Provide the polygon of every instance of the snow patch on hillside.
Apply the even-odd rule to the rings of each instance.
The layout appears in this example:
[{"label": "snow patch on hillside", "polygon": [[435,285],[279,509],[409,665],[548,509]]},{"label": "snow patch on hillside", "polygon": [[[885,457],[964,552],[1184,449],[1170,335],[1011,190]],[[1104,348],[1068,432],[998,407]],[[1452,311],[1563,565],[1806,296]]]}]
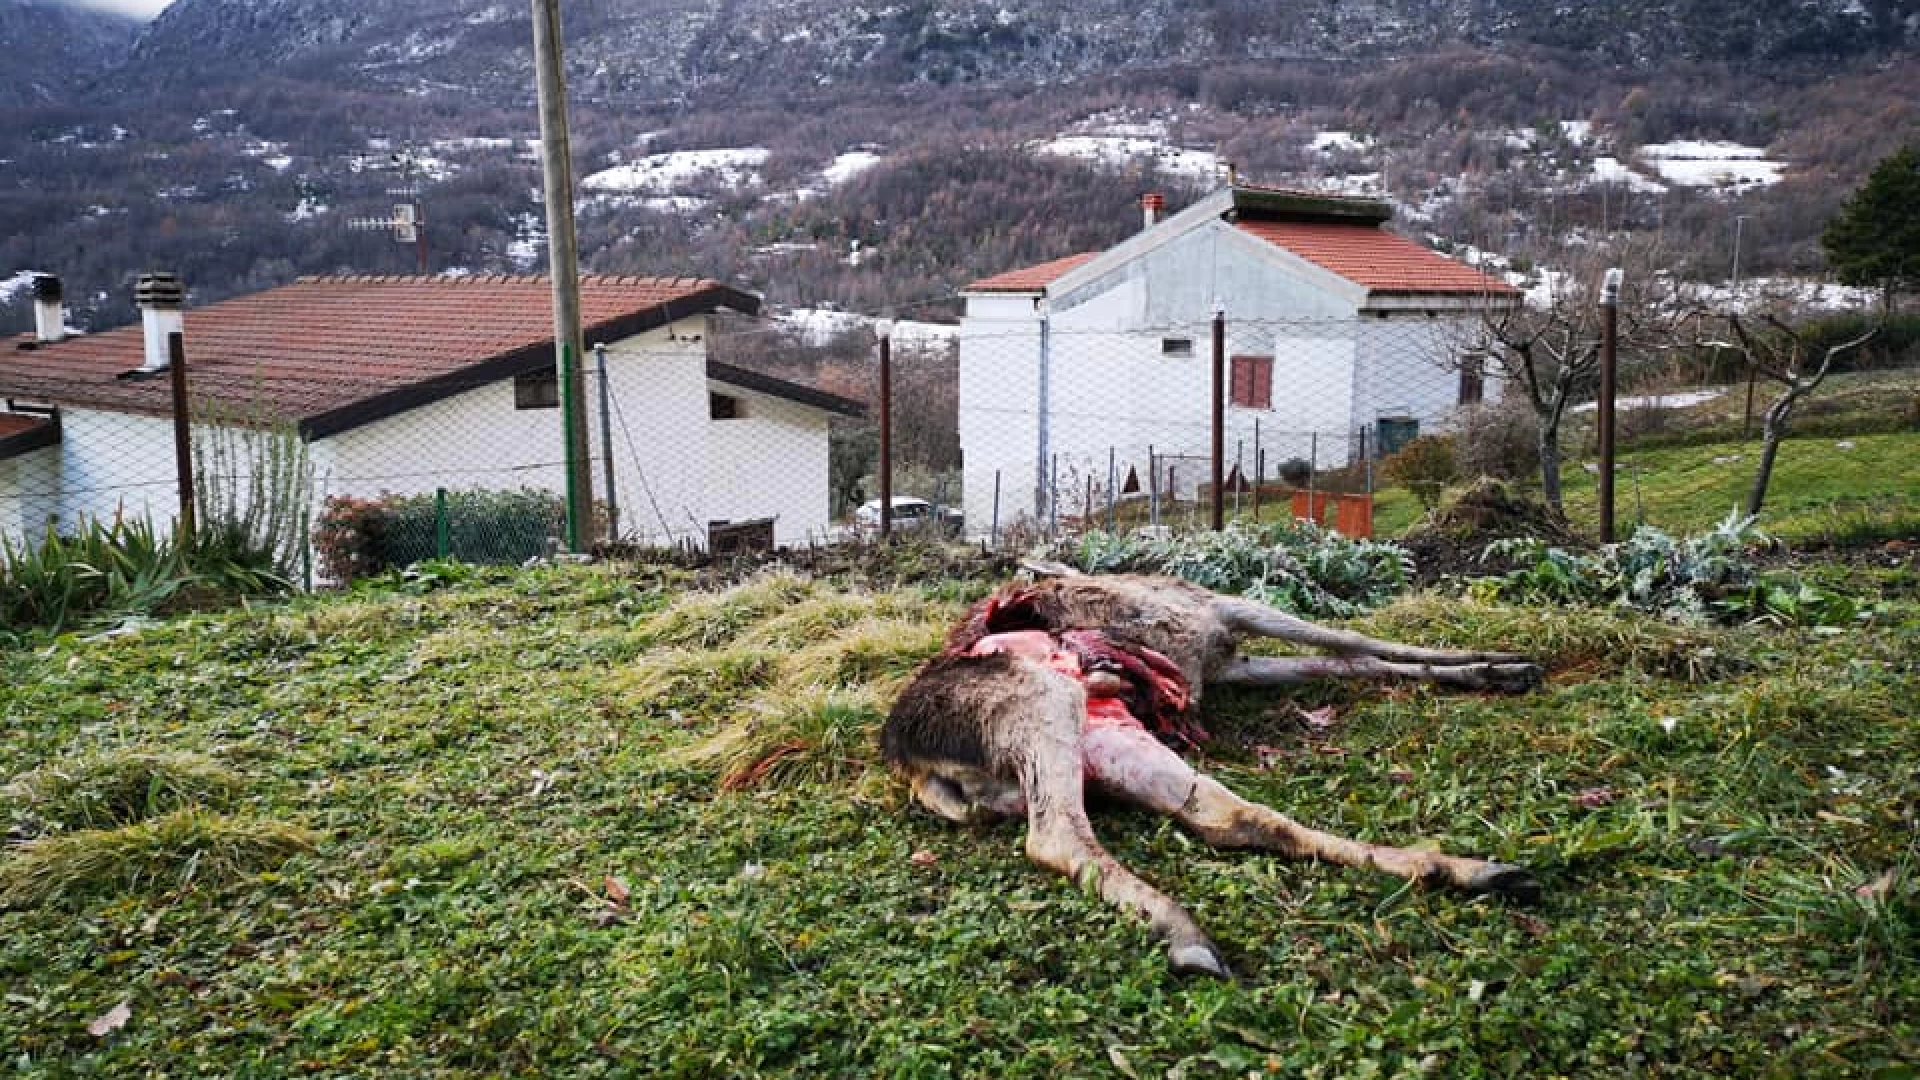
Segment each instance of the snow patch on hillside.
[{"label": "snow patch on hillside", "polygon": [[1768,186],[1779,181],[1787,163],[1767,159],[1765,148],[1747,146],[1731,142],[1681,140],[1665,143],[1644,145],[1638,155],[1665,180],[1675,186],[1739,189]]},{"label": "snow patch on hillside", "polygon": [[738,147],[654,154],[637,161],[590,174],[582,180],[582,190],[593,191],[672,195],[697,182],[716,182],[727,187],[736,188],[757,184],[760,178],[759,169],[766,161],[770,151],[760,147]]},{"label": "snow patch on hillside", "polygon": [[1663,193],[1668,190],[1667,186],[1642,175],[1612,156],[1599,156],[1594,159],[1591,170],[1592,182],[1604,184],[1624,184],[1632,191],[1654,194]]},{"label": "snow patch on hillside", "polygon": [[[877,319],[872,316],[829,309],[801,308],[788,311],[775,316],[776,320],[796,333],[805,343],[816,346],[829,344],[836,338],[849,333],[872,332]],[[893,326],[893,340],[896,345],[932,344],[944,345],[957,337],[960,328],[955,325],[896,319]]]},{"label": "snow patch on hillside", "polygon": [[1161,172],[1195,180],[1204,180],[1217,176],[1221,168],[1220,158],[1212,152],[1171,146],[1161,135],[1086,134],[1082,135],[1063,135],[1037,145],[1036,152],[1043,155],[1084,161],[1102,168],[1125,169],[1139,162],[1149,162]]},{"label": "snow patch on hillside", "polygon": [[1364,153],[1370,149],[1372,141],[1369,136],[1346,131],[1323,131],[1315,134],[1309,143],[1309,148],[1314,151],[1329,156],[1336,153]]}]

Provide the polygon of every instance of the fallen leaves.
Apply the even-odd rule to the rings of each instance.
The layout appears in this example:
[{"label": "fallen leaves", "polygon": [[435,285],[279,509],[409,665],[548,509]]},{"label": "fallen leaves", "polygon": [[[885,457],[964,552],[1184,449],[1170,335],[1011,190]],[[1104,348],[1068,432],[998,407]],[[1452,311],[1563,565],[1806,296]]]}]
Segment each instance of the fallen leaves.
[{"label": "fallen leaves", "polygon": [[937,864],[940,856],[935,852],[925,849],[920,849],[912,853],[909,857],[909,861],[915,866],[928,867]]},{"label": "fallen leaves", "polygon": [[122,1001],[111,1009],[90,1021],[87,1025],[87,1032],[96,1037],[104,1037],[124,1027],[132,1016],[129,1002]]},{"label": "fallen leaves", "polygon": [[1571,800],[1575,805],[1588,809],[1595,809],[1607,806],[1615,802],[1619,797],[1616,790],[1608,786],[1584,789],[1572,796]]}]

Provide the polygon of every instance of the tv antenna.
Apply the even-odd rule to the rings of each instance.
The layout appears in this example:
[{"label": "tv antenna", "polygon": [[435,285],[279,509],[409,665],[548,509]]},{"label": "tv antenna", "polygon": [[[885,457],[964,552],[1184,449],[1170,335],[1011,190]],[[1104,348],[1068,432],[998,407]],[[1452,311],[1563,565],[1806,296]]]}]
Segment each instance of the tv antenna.
[{"label": "tv antenna", "polygon": [[415,245],[417,272],[423,276],[429,273],[424,213],[421,188],[411,180],[416,164],[410,155],[394,154],[391,159],[393,166],[400,171],[403,185],[386,190],[389,197],[406,200],[394,205],[390,216],[383,218],[356,218],[348,220],[347,227],[354,230],[391,230],[395,242]]}]

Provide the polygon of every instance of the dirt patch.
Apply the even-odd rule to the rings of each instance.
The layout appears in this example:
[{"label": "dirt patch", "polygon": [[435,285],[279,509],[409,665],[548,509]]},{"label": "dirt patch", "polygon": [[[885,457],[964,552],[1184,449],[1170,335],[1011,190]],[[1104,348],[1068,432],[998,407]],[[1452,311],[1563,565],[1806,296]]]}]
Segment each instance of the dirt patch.
[{"label": "dirt patch", "polygon": [[1592,547],[1542,502],[1520,494],[1498,479],[1485,478],[1449,498],[1397,541],[1415,557],[1415,585],[1426,585],[1448,576],[1503,574],[1515,567],[1509,560],[1482,560],[1483,551],[1492,541],[1517,538],[1534,538],[1572,550]]}]

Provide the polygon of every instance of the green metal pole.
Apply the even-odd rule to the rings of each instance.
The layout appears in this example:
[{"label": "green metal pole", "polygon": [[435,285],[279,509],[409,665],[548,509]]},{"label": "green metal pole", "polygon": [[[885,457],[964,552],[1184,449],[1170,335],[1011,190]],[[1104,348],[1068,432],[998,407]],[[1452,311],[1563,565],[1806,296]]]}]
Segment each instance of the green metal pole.
[{"label": "green metal pole", "polygon": [[450,527],[447,510],[447,493],[444,487],[435,489],[435,555],[438,560],[448,559],[450,552]]},{"label": "green metal pole", "polygon": [[565,539],[569,552],[584,552],[587,547],[586,493],[581,458],[585,442],[584,432],[578,428],[577,411],[584,406],[576,397],[579,382],[576,358],[571,344],[562,344],[560,350],[560,366],[559,381],[562,399],[563,433],[565,441]]}]

